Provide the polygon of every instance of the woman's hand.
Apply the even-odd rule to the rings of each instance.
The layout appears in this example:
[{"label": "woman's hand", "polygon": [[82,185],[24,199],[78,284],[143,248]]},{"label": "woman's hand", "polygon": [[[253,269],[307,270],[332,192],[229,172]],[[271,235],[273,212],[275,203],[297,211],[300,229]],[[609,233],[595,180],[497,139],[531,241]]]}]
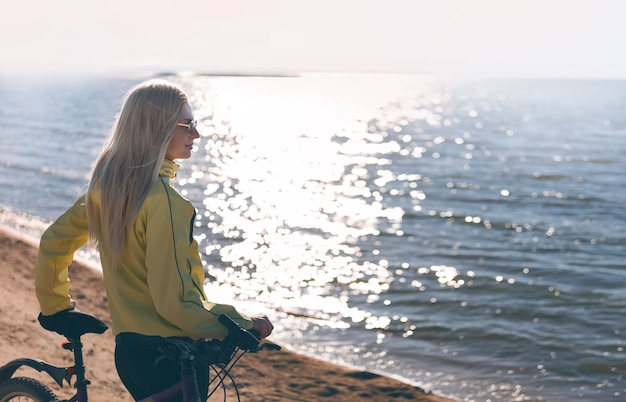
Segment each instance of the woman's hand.
[{"label": "woman's hand", "polygon": [[272,332],[274,327],[266,315],[261,315],[263,316],[258,316],[252,317],[252,321],[253,327],[252,329],[258,332],[261,338],[265,338],[269,336]]}]

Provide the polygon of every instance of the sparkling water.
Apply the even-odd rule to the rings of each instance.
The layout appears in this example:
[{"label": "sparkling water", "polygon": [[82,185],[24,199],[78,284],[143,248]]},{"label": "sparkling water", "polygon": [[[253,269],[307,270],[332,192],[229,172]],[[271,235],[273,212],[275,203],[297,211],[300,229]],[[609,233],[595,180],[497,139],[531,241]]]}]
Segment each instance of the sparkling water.
[{"label": "sparkling water", "polygon": [[[434,392],[469,401],[504,400],[592,401],[625,399],[626,215],[626,81],[465,80],[425,76],[328,74],[276,77],[165,76],[186,87],[202,134],[191,159],[182,162],[176,185],[198,208],[196,233],[209,276],[206,290],[211,300],[234,303],[249,312],[269,311],[277,328],[272,338],[295,350],[330,361],[397,377]],[[146,77],[55,78],[51,77],[5,77],[0,79],[0,171],[2,223],[36,236],[86,189],[87,174],[109,131],[126,90]]]}]

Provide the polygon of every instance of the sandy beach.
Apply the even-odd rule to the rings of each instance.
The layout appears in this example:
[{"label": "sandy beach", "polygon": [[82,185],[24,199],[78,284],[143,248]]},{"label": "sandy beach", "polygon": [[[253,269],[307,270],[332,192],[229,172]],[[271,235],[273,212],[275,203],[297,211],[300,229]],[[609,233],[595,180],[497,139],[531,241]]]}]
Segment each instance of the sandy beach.
[{"label": "sandy beach", "polygon": [[[404,401],[445,402],[449,399],[430,394],[421,389],[399,381],[372,373],[352,370],[288,351],[284,349],[278,352],[272,351],[244,356],[232,373],[236,380],[243,401]],[[71,353],[59,347],[64,340],[60,335],[42,329],[36,319],[39,309],[34,290],[34,265],[37,253],[37,243],[12,230],[0,227],[0,267],[2,278],[0,285],[0,331],[4,334],[0,338],[0,366],[17,357],[34,357],[58,365],[70,365]],[[89,388],[91,402],[133,401],[118,379],[113,360],[114,341],[112,333],[108,331],[101,335],[86,335],[83,339],[88,378],[92,383]],[[110,320],[101,272],[77,261],[70,268],[72,295],[82,310],[93,314],[110,324]],[[58,395],[69,396],[72,390],[66,386],[62,389],[46,376],[28,368],[21,368],[15,375],[26,375],[37,378],[48,385]]]}]

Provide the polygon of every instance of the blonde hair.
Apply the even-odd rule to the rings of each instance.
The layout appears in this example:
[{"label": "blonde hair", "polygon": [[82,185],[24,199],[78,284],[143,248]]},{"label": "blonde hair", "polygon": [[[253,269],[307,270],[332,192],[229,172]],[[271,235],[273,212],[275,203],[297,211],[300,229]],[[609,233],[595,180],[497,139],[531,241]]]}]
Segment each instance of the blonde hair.
[{"label": "blonde hair", "polygon": [[[182,89],[171,83],[161,80],[149,80],[131,88],[127,95],[111,134],[102,152],[94,164],[88,189],[87,210],[90,243],[95,246],[101,233],[100,246],[101,257],[114,267],[122,257],[126,238],[125,234],[127,227],[133,223],[151,187],[157,180],[170,141],[173,135],[179,115],[188,98]],[[95,192],[99,192],[99,196],[94,197]]]}]

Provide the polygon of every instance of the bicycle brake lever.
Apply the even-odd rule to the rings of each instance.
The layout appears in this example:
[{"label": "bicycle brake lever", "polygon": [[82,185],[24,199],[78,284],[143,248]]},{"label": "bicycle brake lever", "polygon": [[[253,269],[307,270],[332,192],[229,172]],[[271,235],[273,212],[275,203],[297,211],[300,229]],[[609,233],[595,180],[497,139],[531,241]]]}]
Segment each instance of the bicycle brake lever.
[{"label": "bicycle brake lever", "polygon": [[281,346],[278,345],[270,342],[266,342],[261,345],[263,349],[267,349],[276,350],[276,351],[281,350]]},{"label": "bicycle brake lever", "polygon": [[236,322],[226,314],[222,314],[218,317],[218,321],[224,325],[228,329],[229,333],[236,338],[239,342],[241,348],[245,350],[251,351],[258,347],[260,340],[256,335],[249,331],[243,328]]},{"label": "bicycle brake lever", "polygon": [[[278,345],[270,342],[264,341],[262,344],[258,345],[258,346],[255,351],[259,351],[263,349],[277,350],[281,350],[281,346]],[[258,331],[254,329],[252,329],[247,331],[254,335],[258,340],[262,339]]]}]

